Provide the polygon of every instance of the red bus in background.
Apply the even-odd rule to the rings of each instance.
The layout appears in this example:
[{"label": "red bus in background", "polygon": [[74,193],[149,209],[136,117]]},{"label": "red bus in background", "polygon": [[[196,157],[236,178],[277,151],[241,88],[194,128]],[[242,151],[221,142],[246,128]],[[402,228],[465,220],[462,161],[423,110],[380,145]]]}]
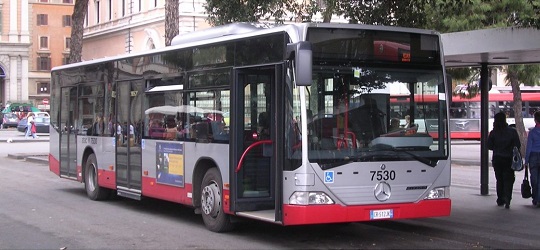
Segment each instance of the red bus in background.
[{"label": "red bus in background", "polygon": [[[481,136],[480,123],[480,94],[472,98],[467,98],[459,96],[453,96],[449,106],[450,129],[451,139],[465,139],[480,140]],[[493,118],[495,113],[502,112],[507,113],[507,120],[508,124],[515,124],[513,93],[489,93],[489,132],[492,128]],[[415,112],[415,123],[425,124],[429,124],[430,114],[434,109],[438,99],[438,95],[416,95],[415,98],[416,107]],[[522,112],[525,129],[535,126],[533,115],[535,111],[540,110],[540,93],[527,92],[522,94]],[[391,108],[393,113],[401,114],[408,112],[401,108],[402,104],[408,104],[409,100],[408,97],[391,97]],[[401,123],[405,123],[404,118]]]}]

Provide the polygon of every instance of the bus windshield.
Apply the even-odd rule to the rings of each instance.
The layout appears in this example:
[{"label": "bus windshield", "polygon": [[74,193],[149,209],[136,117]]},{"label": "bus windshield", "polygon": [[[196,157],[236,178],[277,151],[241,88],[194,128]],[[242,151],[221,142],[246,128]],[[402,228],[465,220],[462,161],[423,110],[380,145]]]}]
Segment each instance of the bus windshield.
[{"label": "bus windshield", "polygon": [[[314,84],[306,88],[309,157],[310,161],[320,163],[324,169],[354,161],[389,161],[416,160],[431,166],[435,166],[436,160],[448,158],[448,142],[444,135],[445,131],[446,113],[445,95],[442,70],[421,70],[374,67],[338,67],[323,66],[313,68]],[[415,103],[414,96],[438,96],[440,100],[427,106]],[[398,104],[390,100],[399,100]]]}]

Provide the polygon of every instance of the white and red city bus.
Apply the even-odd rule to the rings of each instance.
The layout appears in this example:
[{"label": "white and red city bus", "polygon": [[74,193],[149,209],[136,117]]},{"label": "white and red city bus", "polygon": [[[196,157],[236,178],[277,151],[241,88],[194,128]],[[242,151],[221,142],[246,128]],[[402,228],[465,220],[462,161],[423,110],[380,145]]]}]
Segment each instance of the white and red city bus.
[{"label": "white and red city bus", "polygon": [[[480,95],[470,98],[459,96],[453,96],[449,106],[450,128],[451,139],[463,139],[480,140],[481,136],[480,127]],[[507,122],[510,124],[515,124],[513,93],[509,92],[499,93],[489,92],[489,131],[492,131],[493,118],[495,113],[502,112],[507,113]],[[521,94],[522,102],[522,110],[523,120],[526,130],[535,126],[533,115],[535,111],[540,110],[540,93],[536,92],[524,92]],[[426,123],[428,127],[430,123],[430,113],[437,101],[437,95],[416,95],[415,98],[417,116],[422,116],[427,119],[426,122],[418,120],[417,123],[422,124],[421,129]],[[408,97],[394,96],[391,100],[392,111],[396,113],[404,112],[408,104]],[[404,124],[405,120],[401,118],[401,123]]]},{"label": "white and red city bus", "polygon": [[[450,189],[450,150],[448,126],[448,92],[439,33],[415,29],[345,24],[314,24],[302,23],[263,29],[247,24],[234,24],[178,36],[171,46],[146,52],[95,60],[57,67],[52,70],[51,99],[50,170],[61,177],[84,183],[88,197],[93,200],[103,200],[115,195],[136,199],[147,197],[165,200],[193,207],[195,212],[201,214],[207,229],[218,232],[231,230],[231,217],[244,217],[284,225],[297,225],[448,216],[451,210]],[[434,94],[438,97],[431,120],[438,130],[421,130],[414,123],[424,118],[411,116],[411,126],[404,128],[390,128],[390,99],[389,86],[396,83],[406,84],[411,94]],[[387,55],[381,41],[398,45],[401,59]]]}]

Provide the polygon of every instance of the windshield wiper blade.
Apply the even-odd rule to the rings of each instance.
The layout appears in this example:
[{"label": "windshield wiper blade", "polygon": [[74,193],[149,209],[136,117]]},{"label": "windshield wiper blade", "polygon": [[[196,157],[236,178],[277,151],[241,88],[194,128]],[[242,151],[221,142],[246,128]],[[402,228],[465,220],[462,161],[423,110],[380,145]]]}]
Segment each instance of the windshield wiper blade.
[{"label": "windshield wiper blade", "polygon": [[410,156],[414,159],[431,167],[436,167],[437,163],[437,161],[432,160],[425,157],[419,156],[415,154],[408,151],[401,150],[394,148],[394,151],[397,152],[401,152],[405,153]]},{"label": "windshield wiper blade", "polygon": [[404,153],[410,156],[415,160],[431,167],[435,167],[437,165],[438,161],[435,161],[425,157],[419,156],[415,154],[405,150],[401,150],[398,148],[394,147],[390,145],[384,144],[377,144],[377,147],[381,147],[381,150],[388,150],[393,152],[397,152]]}]

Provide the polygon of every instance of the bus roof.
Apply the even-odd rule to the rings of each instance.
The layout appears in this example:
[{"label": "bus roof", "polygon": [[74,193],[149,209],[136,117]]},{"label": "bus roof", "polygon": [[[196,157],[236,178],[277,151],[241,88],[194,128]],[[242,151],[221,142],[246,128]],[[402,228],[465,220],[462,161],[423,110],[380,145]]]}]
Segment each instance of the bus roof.
[{"label": "bus roof", "polygon": [[308,27],[356,29],[377,30],[384,31],[407,32],[423,34],[440,35],[437,31],[412,28],[370,25],[356,24],[330,23],[296,23],[276,26],[264,28],[262,24],[234,23],[233,24],[223,25],[179,35],[173,39],[171,46],[129,54],[118,55],[58,66],[53,68],[52,72],[65,69],[125,59],[151,55],[174,50],[198,46],[208,44],[234,40],[247,37],[251,37],[281,32],[287,32],[291,40],[292,44],[306,39],[306,35]]}]

